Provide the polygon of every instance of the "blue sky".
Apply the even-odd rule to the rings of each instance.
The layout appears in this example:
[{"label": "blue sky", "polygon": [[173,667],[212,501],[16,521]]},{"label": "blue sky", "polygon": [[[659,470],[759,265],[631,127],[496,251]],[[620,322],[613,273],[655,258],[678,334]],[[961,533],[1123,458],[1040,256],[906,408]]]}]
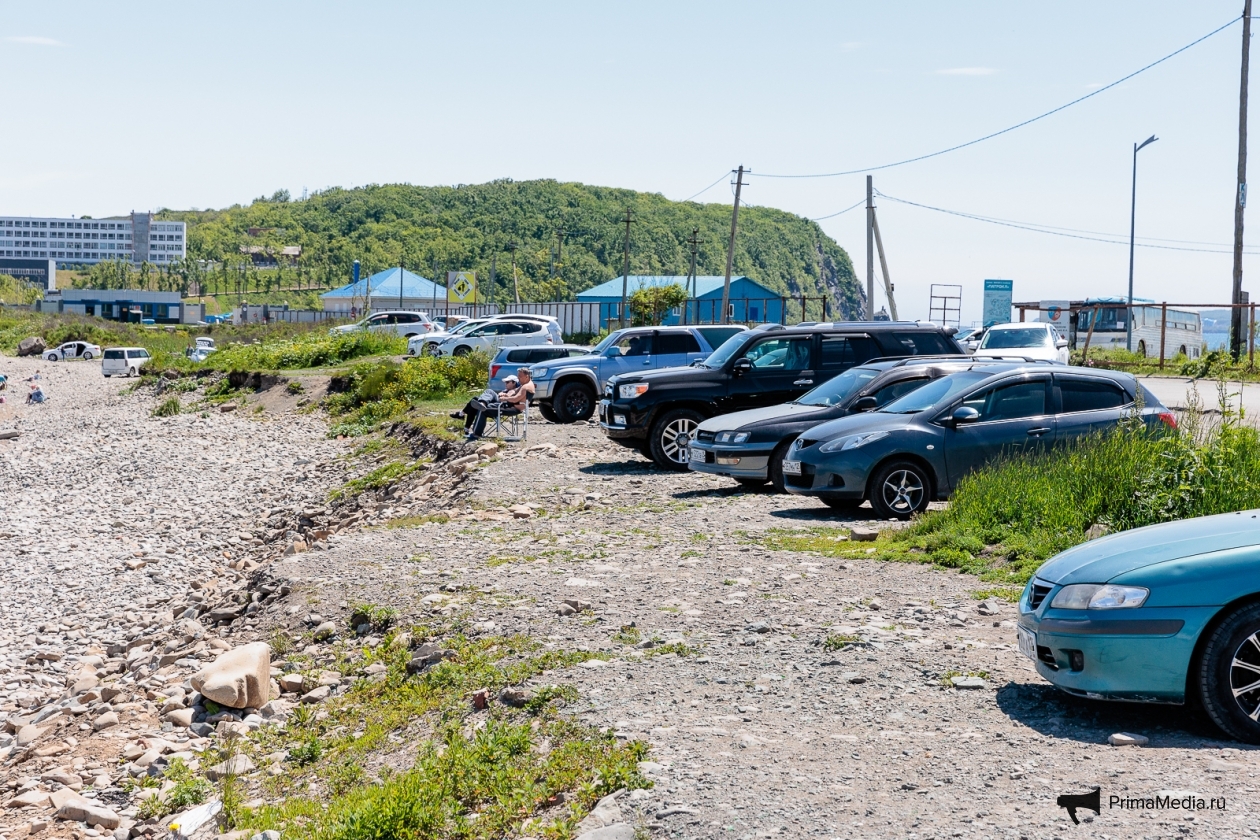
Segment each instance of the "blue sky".
[{"label": "blue sky", "polygon": [[[100,215],[161,207],[221,207],[275,191],[382,183],[447,184],[546,177],[646,190],[684,199],[741,163],[753,170],[745,199],[817,218],[861,200],[865,177],[786,180],[756,174],[828,172],[877,165],[964,142],[1048,110],[1125,75],[1238,16],[1242,2],[882,3],[408,3],[218,2],[211,4],[115,2],[7,4],[0,25],[0,69],[7,80],[0,213]],[[1228,252],[1232,238],[1241,26],[1237,25],[1143,75],[1040,123],[957,153],[875,173],[875,185],[889,196],[989,216],[1128,236],[1131,145],[1155,133],[1161,139],[1139,154],[1138,235],[1215,243]],[[1012,278],[1016,300],[1124,293],[1128,247],[1050,236],[989,225],[884,201],[879,216],[903,317],[926,317],[931,282],[963,284],[965,322],[979,316],[982,279]],[[1231,255],[1137,249],[1137,295],[1187,303],[1228,301]],[[865,270],[863,215],[861,209],[820,223]],[[730,204],[732,190],[724,181],[697,199]],[[1260,261],[1247,257],[1245,287],[1258,289]]]}]

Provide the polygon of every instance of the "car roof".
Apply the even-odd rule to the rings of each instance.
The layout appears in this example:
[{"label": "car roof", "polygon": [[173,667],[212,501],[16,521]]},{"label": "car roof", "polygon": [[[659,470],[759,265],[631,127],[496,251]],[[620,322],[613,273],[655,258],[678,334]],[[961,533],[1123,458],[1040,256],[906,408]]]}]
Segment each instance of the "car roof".
[{"label": "car roof", "polygon": [[1046,328],[1052,328],[1052,325],[1046,322],[1015,322],[991,325],[987,330],[1001,330],[1025,328],[1035,327]]},{"label": "car roof", "polygon": [[588,346],[569,343],[553,344],[547,344],[520,345],[505,347],[501,348],[494,358],[497,359],[511,352],[521,350],[552,349],[569,349],[590,350]]},{"label": "car roof", "polygon": [[750,330],[754,332],[763,332],[780,331],[806,334],[842,331],[881,331],[915,329],[930,332],[953,334],[954,328],[941,326],[930,322],[908,321],[833,321],[786,327],[780,324],[760,324]]}]

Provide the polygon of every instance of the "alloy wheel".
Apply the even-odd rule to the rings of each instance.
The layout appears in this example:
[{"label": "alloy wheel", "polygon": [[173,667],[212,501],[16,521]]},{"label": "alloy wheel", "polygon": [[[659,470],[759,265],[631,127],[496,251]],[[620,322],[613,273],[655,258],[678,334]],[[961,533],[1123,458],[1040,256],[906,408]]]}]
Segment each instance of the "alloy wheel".
[{"label": "alloy wheel", "polygon": [[675,463],[682,464],[687,462],[689,446],[692,434],[698,424],[690,418],[682,417],[674,420],[665,425],[661,432],[661,447],[666,456]]},{"label": "alloy wheel", "polygon": [[925,489],[919,477],[913,471],[902,469],[891,472],[884,481],[881,490],[883,500],[888,508],[900,514],[907,514],[917,510],[922,500]]},{"label": "alloy wheel", "polygon": [[1260,631],[1247,637],[1234,653],[1230,670],[1230,680],[1233,697],[1243,713],[1253,721],[1260,722]]}]

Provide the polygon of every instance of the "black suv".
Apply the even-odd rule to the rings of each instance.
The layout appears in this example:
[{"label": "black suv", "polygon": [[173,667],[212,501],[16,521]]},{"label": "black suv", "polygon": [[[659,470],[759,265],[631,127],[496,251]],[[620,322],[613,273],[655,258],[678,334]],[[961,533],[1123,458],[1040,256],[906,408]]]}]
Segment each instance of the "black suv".
[{"label": "black suv", "polygon": [[690,366],[614,376],[606,385],[599,410],[600,425],[611,440],[641,452],[663,468],[681,471],[688,469],[688,448],[696,426],[707,417],[790,401],[849,368],[877,357],[958,354],[963,352],[952,337],[953,329],[931,324],[911,322],[852,322],[790,327],[768,324],[732,337],[706,359]]}]

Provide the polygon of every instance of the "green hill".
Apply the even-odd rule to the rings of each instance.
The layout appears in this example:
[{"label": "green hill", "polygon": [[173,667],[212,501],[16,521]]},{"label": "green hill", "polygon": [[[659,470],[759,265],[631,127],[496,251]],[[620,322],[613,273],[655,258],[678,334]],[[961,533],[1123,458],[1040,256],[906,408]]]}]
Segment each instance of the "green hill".
[{"label": "green hill", "polygon": [[[493,258],[498,263],[494,299],[506,302],[511,290],[511,253],[507,247],[514,242],[522,300],[563,300],[622,272],[625,208],[632,210],[630,272],[641,274],[687,274],[689,259],[688,236],[699,227],[698,273],[723,275],[730,222],[730,205],[671,201],[658,194],[545,180],[524,182],[499,180],[484,184],[441,187],[390,185],[321,191],[302,201],[292,201],[286,192],[222,210],[161,211],[161,217],[189,222],[189,258],[230,263],[244,261],[240,246],[303,246],[302,273],[329,288],[349,281],[352,260],[359,259],[366,274],[402,263],[419,274],[442,277],[447,270],[475,270],[483,280],[489,277]],[[834,317],[858,314],[864,298],[847,253],[812,221],[782,211],[763,207],[743,207],[733,269],[785,295],[831,295]],[[565,231],[561,261],[553,266],[558,231]]]}]

